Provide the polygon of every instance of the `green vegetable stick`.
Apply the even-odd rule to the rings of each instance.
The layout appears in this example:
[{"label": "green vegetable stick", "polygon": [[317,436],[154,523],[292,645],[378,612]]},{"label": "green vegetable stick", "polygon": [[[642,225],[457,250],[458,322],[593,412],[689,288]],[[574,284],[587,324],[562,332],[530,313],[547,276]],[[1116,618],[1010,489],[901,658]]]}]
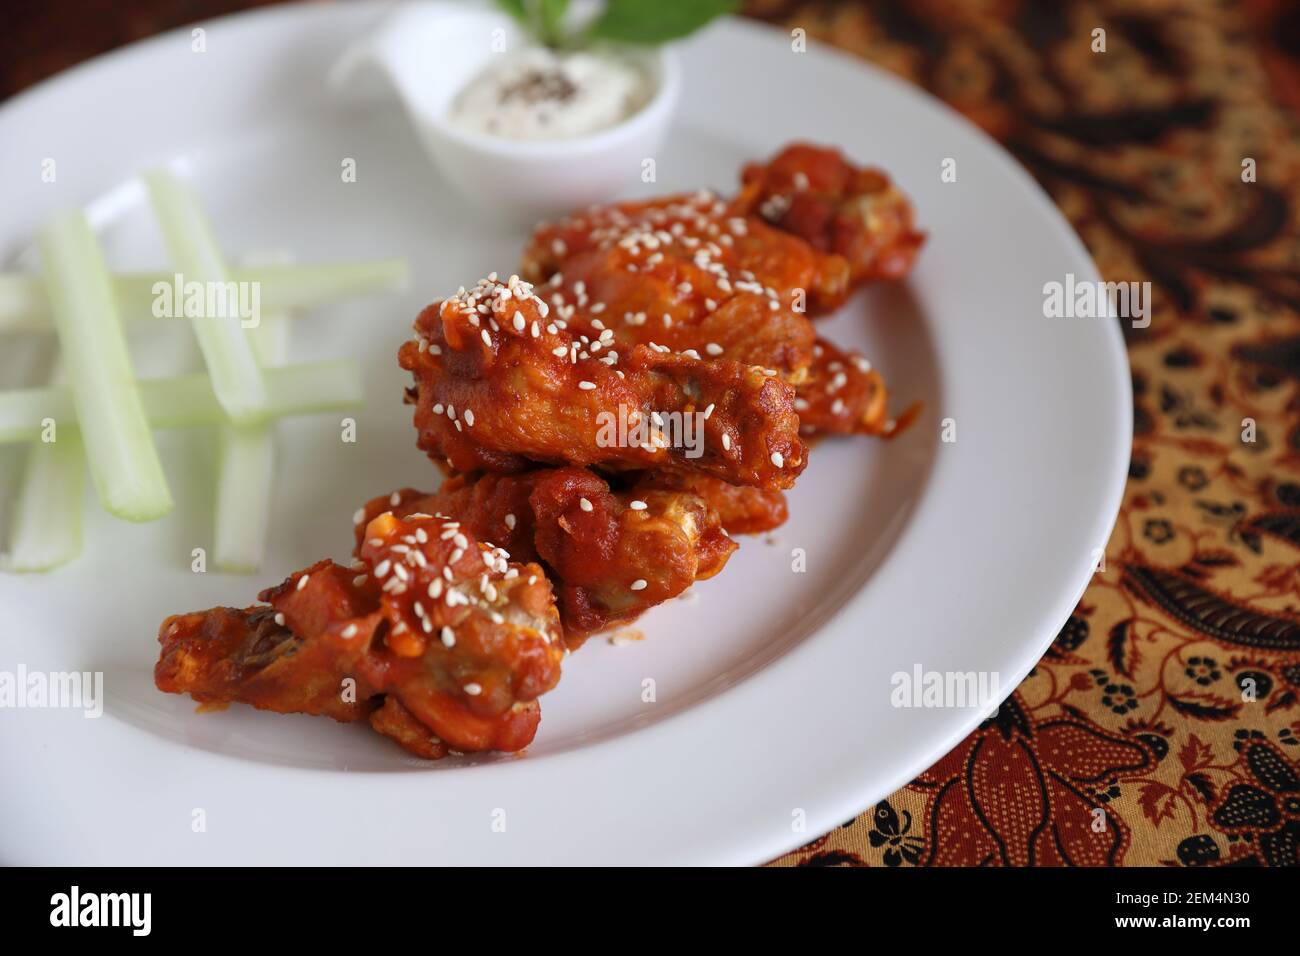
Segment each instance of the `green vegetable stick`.
[{"label": "green vegetable stick", "polygon": [[[221,314],[190,317],[217,399],[232,421],[239,424],[248,424],[263,420],[267,417],[267,397],[265,383],[249,337],[232,302],[227,302]],[[172,260],[186,282],[198,282],[209,288],[229,284],[230,278],[206,216],[193,193],[181,182],[164,170],[154,170],[143,175]]]},{"label": "green vegetable stick", "polygon": [[56,430],[56,441],[35,443],[29,450],[20,490],[11,523],[8,554],[0,564],[0,569],[12,572],[41,572],[51,570],[74,559],[82,551],[82,520],[84,500],[84,473],[86,465],[82,441],[75,428],[64,426]]},{"label": "green vegetable stick", "polygon": [[[65,425],[61,429],[56,426],[42,430],[42,440],[31,447],[26,458],[20,490],[11,519],[7,556],[0,561],[0,569],[12,572],[45,572],[73,560],[82,551],[82,522],[84,507],[84,474],[86,466],[83,444],[76,429]],[[57,362],[50,381],[59,385],[65,381],[61,362]]]},{"label": "green vegetable stick", "polygon": [[[358,368],[352,359],[333,359],[266,370],[269,414],[274,418],[353,408],[363,403],[363,390]],[[201,372],[172,378],[138,381],[139,397],[150,426],[154,428],[172,428],[221,424],[228,421],[207,376]],[[52,418],[61,426],[78,422],[79,414],[70,389],[58,386],[0,391],[0,444],[40,441],[43,418]]]},{"label": "green vegetable stick", "polygon": [[[220,429],[216,499],[214,513],[214,564],[220,570],[231,573],[254,573],[261,565],[270,521],[275,455],[273,422],[250,425],[225,424]],[[281,314],[265,315],[257,327],[250,330],[256,355],[264,368],[273,368],[281,364],[288,355],[289,318]]]},{"label": "green vegetable stick", "polygon": [[[101,502],[111,514],[133,521],[153,520],[171,511],[173,504],[136,383],[123,331],[115,306],[110,278],[95,238],[83,213],[78,210],[57,215],[40,234],[39,242],[54,319],[70,386],[69,390],[93,479]],[[60,425],[71,422],[52,415]]]},{"label": "green vegetable stick", "polygon": [[[265,313],[312,307],[359,295],[404,289],[409,281],[409,267],[405,259],[384,259],[360,262],[310,263],[231,269],[229,278],[236,283],[260,283],[260,307]],[[43,279],[40,275],[23,273],[0,273],[0,332],[53,332],[53,325]],[[128,272],[113,276],[113,285],[121,317],[129,325],[141,321],[166,321],[172,317],[154,314],[158,283],[175,285],[175,273],[151,272]]]}]

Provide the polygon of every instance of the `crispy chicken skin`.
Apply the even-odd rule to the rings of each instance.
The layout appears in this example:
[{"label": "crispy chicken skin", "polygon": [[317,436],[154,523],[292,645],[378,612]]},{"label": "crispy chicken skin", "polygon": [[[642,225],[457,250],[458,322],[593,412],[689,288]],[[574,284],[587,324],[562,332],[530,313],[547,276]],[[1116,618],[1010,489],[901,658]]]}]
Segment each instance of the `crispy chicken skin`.
[{"label": "crispy chicken skin", "polygon": [[722,529],[718,515],[700,495],[647,483],[629,491],[613,491],[605,479],[584,468],[565,467],[517,473],[451,477],[432,495],[406,489],[373,499],[360,511],[356,535],[359,548],[364,541],[365,525],[375,516],[390,509],[398,517],[415,511],[454,516],[468,532],[502,542],[514,559],[540,562],[554,583],[566,638],[572,649],[592,633],[632,619],[657,604],[679,595],[696,581],[718,573],[737,546]]},{"label": "crispy chicken skin", "polygon": [[[772,225],[704,189],[693,194],[595,207],[537,229],[523,255],[522,276],[538,284],[560,273],[570,289],[589,269],[606,282],[614,278],[606,273],[614,262],[632,278],[648,275],[671,283],[675,294],[667,296],[657,287],[647,300],[667,305],[673,318],[708,312],[708,298],[720,304],[736,294],[753,294],[791,309],[799,292],[830,309],[843,300],[849,290],[850,268],[844,257],[823,252],[791,232]],[[612,327],[624,317],[612,299],[602,299],[600,287],[586,289],[593,302],[606,301],[608,308],[603,320]],[[599,250],[621,250],[626,254],[616,261],[588,256]],[[663,325],[661,315],[646,311],[647,323]],[[628,285],[613,284],[610,289],[628,289]]]},{"label": "crispy chicken skin", "polygon": [[566,646],[550,586],[540,566],[510,561],[502,548],[479,542],[456,523],[414,513],[402,519],[385,512],[369,520],[352,570],[324,560],[258,595],[270,607],[222,608],[168,618],[160,629],[161,657],[155,669],[155,682],[163,692],[188,693],[201,703],[242,702],[277,712],[319,714],[346,721],[368,718],[374,728],[422,757],[440,757],[448,751],[519,750],[531,742],[541,716],[536,699],[557,683]]},{"label": "crispy chicken skin", "polygon": [[[423,311],[417,319],[415,339],[402,346],[398,362],[416,378],[407,398],[414,404],[419,447],[455,471],[521,471],[540,463],[643,470],[698,471],[732,482],[773,489],[790,488],[806,464],[805,448],[799,438],[793,388],[776,374],[724,359],[701,360],[660,347],[637,346],[625,355],[568,331],[526,281],[489,279]],[[703,413],[701,455],[658,434],[640,444],[612,440],[620,421],[632,424],[659,414],[688,416]]]},{"label": "crispy chicken skin", "polygon": [[[342,680],[354,674],[357,654],[352,646],[333,646],[327,638],[308,641],[277,621],[275,608],[263,606],[240,609],[218,607],[207,611],[176,615],[164,621],[158,634],[163,650],[155,669],[156,686],[169,693],[189,693],[199,703],[212,704],[240,700],[259,709],[327,716],[343,722],[365,719],[374,707],[373,692],[360,690],[354,703],[343,699]],[[316,567],[317,579],[311,593],[301,600],[350,601],[351,591],[344,583],[352,574],[344,569],[337,569],[344,577],[334,580],[336,567],[325,563]]]},{"label": "crispy chicken skin", "polygon": [[889,435],[893,431],[888,411],[888,397],[883,378],[862,356],[842,350],[827,340],[819,338],[809,380],[799,387],[796,403],[803,434],[840,434]]},{"label": "crispy chicken skin", "polygon": [[[851,165],[839,150],[800,143],[789,145],[765,163],[751,163],[743,169],[741,190],[730,206],[736,215],[756,216],[780,230],[800,238],[821,253],[841,256],[849,263],[852,285],[880,279],[898,279],[909,271],[925,236],[914,228],[912,204],[881,170]],[[814,297],[809,302],[816,312],[838,304]]]},{"label": "crispy chicken skin", "polygon": [[597,208],[537,231],[524,255],[524,277],[539,283],[537,292],[573,330],[595,337],[607,328],[617,349],[653,343],[706,358],[722,358],[776,370],[793,383],[800,382],[809,363],[815,334],[803,311],[809,289],[814,297],[839,300],[847,288],[847,265],[842,259],[818,255],[805,243],[755,220],[727,214],[723,203],[707,193]]},{"label": "crispy chicken skin", "polygon": [[710,476],[678,473],[674,474],[650,474],[642,477],[633,487],[632,494],[639,494],[651,489],[673,489],[698,495],[717,516],[721,526],[730,534],[755,534],[769,531],[783,524],[788,518],[787,504],[783,492],[731,484]]}]

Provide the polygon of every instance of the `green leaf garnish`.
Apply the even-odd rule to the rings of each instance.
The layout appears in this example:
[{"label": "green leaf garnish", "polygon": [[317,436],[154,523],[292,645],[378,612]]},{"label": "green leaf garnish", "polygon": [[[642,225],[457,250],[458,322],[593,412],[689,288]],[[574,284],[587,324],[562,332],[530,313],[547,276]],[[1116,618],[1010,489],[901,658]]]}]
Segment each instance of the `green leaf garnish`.
[{"label": "green leaf garnish", "polygon": [[527,10],[526,11],[524,0],[496,0],[497,6],[527,26],[529,22]]},{"label": "green leaf garnish", "polygon": [[563,28],[565,16],[569,5],[568,0],[496,0],[497,6],[516,19],[543,44],[554,47],[562,46],[566,39]]},{"label": "green leaf garnish", "polygon": [[608,0],[604,12],[595,20],[587,34],[589,38],[636,44],[659,44],[683,37],[695,31],[717,17],[734,11],[738,5],[735,0]]},{"label": "green leaf garnish", "polygon": [[537,0],[538,13],[540,21],[540,31],[543,42],[551,46],[559,46],[564,40],[563,24],[568,7],[568,0]]}]

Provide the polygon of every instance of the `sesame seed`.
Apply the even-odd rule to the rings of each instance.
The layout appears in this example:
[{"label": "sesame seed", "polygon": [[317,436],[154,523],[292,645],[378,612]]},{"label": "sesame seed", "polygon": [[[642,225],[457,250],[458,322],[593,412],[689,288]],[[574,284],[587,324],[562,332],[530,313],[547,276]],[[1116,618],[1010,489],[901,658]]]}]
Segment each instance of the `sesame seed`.
[{"label": "sesame seed", "polygon": [[345,627],[341,633],[343,637],[350,638],[356,635],[358,628],[354,622]]},{"label": "sesame seed", "polygon": [[595,383],[589,381],[583,380],[578,383],[578,387],[583,390],[594,390],[596,387]]},{"label": "sesame seed", "polygon": [[492,344],[492,340],[489,333],[486,329],[482,329],[480,333],[482,339],[486,346],[490,348]]},{"label": "sesame seed", "polygon": [[354,525],[358,525],[362,523],[365,516],[365,512],[364,508],[360,508],[354,513],[353,520]]},{"label": "sesame seed", "polygon": [[724,450],[730,450],[731,442],[729,433],[724,432],[722,436],[722,443]]},{"label": "sesame seed", "polygon": [[713,342],[711,342],[706,345],[706,352],[711,356],[721,355],[724,350],[722,346]]},{"label": "sesame seed", "polygon": [[778,468],[783,468],[784,464],[784,460],[783,455],[779,452],[773,452],[770,457],[770,459],[773,465]]},{"label": "sesame seed", "polygon": [[441,631],[440,635],[441,641],[445,647],[450,648],[455,646],[456,640],[454,632],[450,626],[444,626]]},{"label": "sesame seed", "polygon": [[504,522],[507,528],[513,530],[516,525],[516,516],[512,513],[507,513],[504,518]]},{"label": "sesame seed", "polygon": [[274,616],[274,621],[277,625],[282,627],[286,626],[286,619],[284,613],[277,612]]},{"label": "sesame seed", "polygon": [[638,579],[630,584],[630,589],[634,591],[639,591],[646,588],[648,582],[644,579]]},{"label": "sesame seed", "polygon": [[464,685],[462,689],[468,696],[478,696],[482,691],[482,687],[477,683],[470,682]]},{"label": "sesame seed", "polygon": [[441,578],[435,578],[430,583],[427,589],[427,593],[430,598],[435,600],[439,598],[442,593],[443,587],[443,583]]},{"label": "sesame seed", "polygon": [[304,574],[298,581],[296,588],[299,591],[303,590],[307,584],[309,577],[309,575]]},{"label": "sesame seed", "polygon": [[467,426],[472,427],[474,423],[474,412],[470,409],[466,409],[464,413],[464,419]]},{"label": "sesame seed", "polygon": [[593,512],[593,504],[585,497],[581,497],[579,503],[581,509],[585,512]]},{"label": "sesame seed", "polygon": [[360,574],[353,578],[353,585],[356,587],[364,586],[368,580],[368,575]]},{"label": "sesame seed", "polygon": [[520,312],[516,311],[513,318],[513,325],[516,330],[522,332],[526,326],[526,321]]},{"label": "sesame seed", "polygon": [[634,500],[630,502],[630,508],[635,511],[645,510],[647,507],[647,502],[640,500]]}]

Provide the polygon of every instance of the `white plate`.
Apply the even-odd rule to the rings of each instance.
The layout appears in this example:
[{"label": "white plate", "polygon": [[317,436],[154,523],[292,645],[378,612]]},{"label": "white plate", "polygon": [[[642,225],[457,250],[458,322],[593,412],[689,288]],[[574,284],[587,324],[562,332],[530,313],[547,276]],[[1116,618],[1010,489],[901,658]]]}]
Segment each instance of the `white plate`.
[{"label": "white plate", "polygon": [[[995,144],[931,98],[860,62],[820,48],[795,54],[785,34],[743,21],[720,22],[682,46],[685,97],[655,185],[632,193],[734,185],[740,164],[800,137],[841,145],[857,160],[884,165],[912,197],[930,237],[908,282],[861,296],[824,327],[842,343],[863,347],[886,375],[900,404],[922,399],[926,413],[900,441],[842,440],[817,447],[774,544],[747,537],[725,573],[640,622],[646,641],[618,648],[596,639],[569,660],[527,756],[417,762],[363,727],[236,708],[198,716],[188,698],[160,694],[151,684],[158,622],[170,612],[252,602],[257,589],[324,555],[347,555],[352,510],[365,498],[403,484],[430,485],[434,471],[416,450],[394,355],[418,307],[493,269],[510,271],[525,236],[482,224],[437,185],[396,109],[342,109],[326,98],[321,81],[336,52],[384,10],[368,3],[275,8],[206,23],[206,53],[193,53],[187,29],[97,59],[21,95],[0,109],[1,261],[11,261],[55,207],[93,201],[111,264],[124,268],[162,265],[161,242],[130,176],[149,163],[180,160],[192,171],[226,250],[290,250],[301,259],[409,255],[417,281],[411,295],[337,307],[294,328],[298,356],[357,355],[369,393],[355,445],[342,444],[334,416],[284,422],[270,555],[257,579],[190,573],[190,549],[210,545],[211,435],[167,433],[160,441],[178,505],[173,517],[144,527],[117,522],[90,506],[84,557],[49,577],[0,577],[0,670],[104,671],[108,709],[97,721],[68,710],[0,710],[0,860],[11,863],[756,863],[813,838],[899,787],[954,746],[983,716],[977,709],[894,709],[889,700],[895,671],[993,671],[1010,690],[1039,657],[1081,594],[1117,511],[1129,449],[1131,412],[1125,355],[1114,321],[1043,318],[1043,283],[1097,274],[1083,247],[1043,193]],[[178,327],[133,343],[141,375],[175,373],[189,333]],[[0,374],[6,387],[36,376],[26,344],[5,341]],[[940,443],[940,419],[956,420],[957,442]],[[958,182],[939,181],[944,157],[957,159]],[[340,182],[343,158],[357,160],[358,182]],[[790,572],[794,547],[806,549],[808,573]],[[40,182],[43,158],[57,160],[57,183]],[[3,451],[7,490],[19,456]],[[642,702],[644,679],[655,680],[657,702]]]}]

